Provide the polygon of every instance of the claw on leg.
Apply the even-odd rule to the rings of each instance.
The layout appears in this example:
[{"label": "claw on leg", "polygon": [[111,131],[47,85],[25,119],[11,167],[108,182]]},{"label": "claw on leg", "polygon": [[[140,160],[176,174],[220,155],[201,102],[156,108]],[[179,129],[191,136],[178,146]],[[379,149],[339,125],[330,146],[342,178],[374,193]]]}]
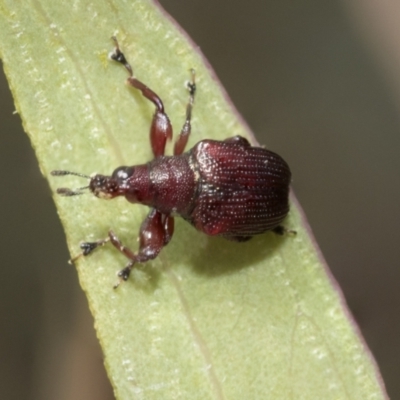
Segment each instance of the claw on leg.
[{"label": "claw on leg", "polygon": [[131,66],[127,61],[124,54],[121,51],[116,37],[114,35],[112,38],[115,44],[115,47],[113,51],[109,54],[109,57],[113,60],[118,62],[124,65],[124,66],[127,70],[129,72],[130,76],[133,76],[133,71]]},{"label": "claw on leg", "polygon": [[121,283],[122,283],[128,280],[131,271],[135,263],[133,260],[132,262],[128,263],[127,266],[118,272],[119,281],[112,287],[115,289],[117,289]]},{"label": "claw on leg", "polygon": [[94,242],[84,242],[80,244],[80,249],[81,247],[82,252],[73,257],[69,260],[70,265],[71,264],[75,263],[76,260],[83,256],[87,256],[88,255],[94,250],[100,246],[102,246],[107,243],[111,239],[108,237],[105,239]]}]

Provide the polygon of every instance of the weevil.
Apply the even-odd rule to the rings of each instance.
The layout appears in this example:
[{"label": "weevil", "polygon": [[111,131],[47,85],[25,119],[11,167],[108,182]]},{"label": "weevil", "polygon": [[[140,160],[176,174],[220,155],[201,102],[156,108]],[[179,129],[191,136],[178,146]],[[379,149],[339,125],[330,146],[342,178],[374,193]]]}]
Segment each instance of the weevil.
[{"label": "weevil", "polygon": [[108,199],[123,195],[131,203],[138,203],[148,206],[150,210],[139,231],[139,248],[136,253],[124,245],[115,233],[110,229],[107,238],[93,242],[85,242],[80,245],[82,251],[73,261],[82,256],[87,256],[95,249],[109,242],[128,258],[129,262],[118,274],[120,281],[126,281],[136,263],[144,263],[157,257],[160,252],[171,240],[174,230],[174,215],[180,216],[201,232],[211,236],[221,236],[231,241],[244,242],[259,234],[271,230],[281,235],[285,230],[281,224],[289,210],[289,188],[291,173],[288,164],[277,154],[264,148],[251,146],[247,139],[240,136],[230,137],[223,141],[209,140],[202,140],[189,150],[184,152],[191,130],[191,119],[196,89],[195,72],[191,70],[191,80],[188,84],[189,98],[186,108],[186,117],[182,128],[174,146],[174,155],[168,156],[164,155],[166,142],[172,139],[172,127],[161,99],[156,93],[135,77],[132,68],[121,51],[117,39],[113,37],[115,47],[109,58],[122,64],[128,72],[127,84],[140,91],[144,97],[154,104],[155,110],[150,129],[150,141],[154,159],[145,164],[117,167],[110,176],[98,174],[90,176],[69,171],[59,170],[51,171],[54,176],[75,175],[89,179],[89,186],[73,190],[65,188],[58,188],[56,192],[66,197],[81,194],[87,189],[99,198]]}]

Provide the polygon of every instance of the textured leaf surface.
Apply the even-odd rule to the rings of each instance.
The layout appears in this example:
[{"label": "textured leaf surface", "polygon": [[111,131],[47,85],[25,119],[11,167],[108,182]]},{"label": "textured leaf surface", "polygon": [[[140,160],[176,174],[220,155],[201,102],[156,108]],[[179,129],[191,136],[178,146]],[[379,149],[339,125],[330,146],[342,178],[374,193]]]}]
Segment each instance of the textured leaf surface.
[{"label": "textured leaf surface", "polygon": [[[107,246],[77,263],[79,278],[95,318],[97,333],[104,351],[106,366],[118,399],[380,399],[385,397],[375,365],[347,314],[338,291],[330,279],[306,230],[297,206],[293,206],[286,225],[298,231],[297,237],[278,237],[268,233],[242,245],[204,236],[182,221],[177,221],[175,237],[159,258],[134,274],[131,280],[114,292],[115,274],[127,261],[112,248]],[[198,87],[190,146],[204,138],[223,139],[230,135],[250,135],[226,99],[200,55],[179,30],[152,2],[141,0],[55,2],[48,0],[16,1],[0,0],[0,52],[16,105],[36,152],[43,172],[47,177],[52,169],[68,169],[89,174],[94,172],[109,173],[118,166],[145,162],[152,157],[147,133],[154,108],[137,93],[124,85],[126,74],[123,68],[107,60],[107,54],[113,48],[109,37],[116,33],[126,55],[133,64],[137,76],[161,96],[177,133],[182,125],[187,96],[184,86],[192,67],[196,69]],[[74,198],[55,198],[72,254],[77,254],[79,241],[103,238],[109,228],[113,228],[125,242],[135,248],[138,228],[146,213],[145,207],[128,205],[123,199],[106,202],[87,195]],[[86,183],[77,177],[51,178],[52,190],[59,186],[79,187]]]}]

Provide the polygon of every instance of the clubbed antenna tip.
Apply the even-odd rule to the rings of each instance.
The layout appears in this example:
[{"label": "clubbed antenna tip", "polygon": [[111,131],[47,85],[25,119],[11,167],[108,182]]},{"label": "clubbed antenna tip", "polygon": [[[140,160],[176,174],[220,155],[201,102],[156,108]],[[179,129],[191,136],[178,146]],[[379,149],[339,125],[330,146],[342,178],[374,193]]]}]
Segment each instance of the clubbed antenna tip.
[{"label": "clubbed antenna tip", "polygon": [[71,196],[80,195],[84,193],[82,190],[90,188],[87,186],[74,190],[72,190],[68,188],[59,188],[55,191],[59,194],[63,196],[69,197]]},{"label": "clubbed antenna tip", "polygon": [[[58,194],[64,196],[68,197],[83,194],[85,190],[90,188],[89,186],[85,186],[85,187],[78,188],[73,190],[68,188],[58,188],[57,191]],[[70,171],[62,170],[53,170],[52,172],[51,170],[51,175],[56,176],[61,176],[72,175],[84,178],[89,180],[92,178],[90,176],[83,174]]]}]

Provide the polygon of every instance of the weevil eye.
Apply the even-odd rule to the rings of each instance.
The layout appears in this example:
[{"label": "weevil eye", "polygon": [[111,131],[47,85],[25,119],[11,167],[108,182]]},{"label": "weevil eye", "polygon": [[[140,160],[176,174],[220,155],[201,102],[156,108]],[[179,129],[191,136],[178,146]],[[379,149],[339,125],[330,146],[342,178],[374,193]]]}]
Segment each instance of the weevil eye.
[{"label": "weevil eye", "polygon": [[114,179],[118,182],[124,181],[133,175],[134,169],[133,167],[121,166],[114,170],[114,171],[112,174],[112,179]]}]

